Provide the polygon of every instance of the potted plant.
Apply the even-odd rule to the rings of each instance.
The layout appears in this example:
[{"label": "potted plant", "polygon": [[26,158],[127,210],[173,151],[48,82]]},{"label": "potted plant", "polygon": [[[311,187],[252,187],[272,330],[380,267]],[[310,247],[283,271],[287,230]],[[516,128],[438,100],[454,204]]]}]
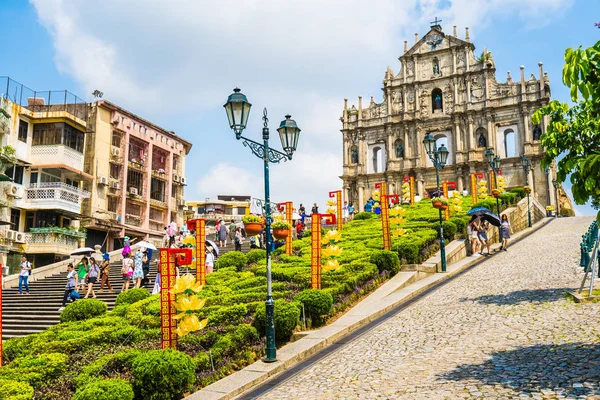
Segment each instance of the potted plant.
[{"label": "potted plant", "polygon": [[499,190],[497,189],[493,189],[492,192],[492,196],[495,198],[499,198],[501,194]]},{"label": "potted plant", "polygon": [[448,209],[448,200],[445,199],[441,199],[440,202],[440,206],[438,208],[442,210],[444,210]]},{"label": "potted plant", "polygon": [[530,194],[532,190],[530,186],[524,186],[523,189],[524,190],[526,194]]},{"label": "potted plant", "polygon": [[242,217],[242,221],[244,224],[244,228],[247,234],[251,236],[259,234],[262,229],[263,222],[262,218],[254,215],[248,215]]},{"label": "potted plant", "polygon": [[291,229],[291,225],[287,222],[283,221],[277,221],[272,224],[273,231],[273,235],[276,239],[281,240],[282,240],[287,238]]},{"label": "potted plant", "polygon": [[442,204],[442,199],[439,197],[434,197],[436,198],[432,198],[432,204],[434,208],[440,208],[440,207]]}]

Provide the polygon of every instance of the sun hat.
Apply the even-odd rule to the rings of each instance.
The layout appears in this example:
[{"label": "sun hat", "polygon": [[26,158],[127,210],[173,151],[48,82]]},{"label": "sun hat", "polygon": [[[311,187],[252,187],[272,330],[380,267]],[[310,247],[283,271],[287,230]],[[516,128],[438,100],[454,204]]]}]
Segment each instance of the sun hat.
[{"label": "sun hat", "polygon": [[108,253],[104,253],[102,257],[104,258],[102,259],[109,261],[110,259],[110,257]]}]

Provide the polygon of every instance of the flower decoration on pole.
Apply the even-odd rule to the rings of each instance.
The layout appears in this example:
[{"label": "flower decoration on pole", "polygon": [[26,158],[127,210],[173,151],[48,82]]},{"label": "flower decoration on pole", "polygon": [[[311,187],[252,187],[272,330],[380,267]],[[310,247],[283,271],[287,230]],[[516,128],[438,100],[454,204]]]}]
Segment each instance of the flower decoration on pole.
[{"label": "flower decoration on pole", "polygon": [[[341,231],[343,227],[342,202],[342,192],[343,191],[339,190],[329,192],[329,197],[333,199],[333,198],[337,199],[335,201],[331,200],[328,200],[327,204],[331,206],[336,206],[335,210],[337,221],[337,231]],[[329,208],[326,212],[332,213]]]},{"label": "flower decoration on pole", "polygon": [[[293,202],[289,201],[284,203],[278,203],[277,207],[279,211],[283,212],[285,211],[285,221],[288,225],[287,235],[286,240],[286,245],[285,247],[287,255],[292,255],[292,228],[291,230],[293,219]],[[274,231],[274,237],[279,237],[275,233],[275,223],[273,227]],[[283,236],[283,228],[281,232]]]},{"label": "flower decoration on pole", "polygon": [[407,230],[401,227],[406,223],[405,210],[397,204],[389,210],[389,214],[390,218],[389,219],[390,223],[393,227],[391,233],[394,238],[406,235],[407,234]]},{"label": "flower decoration on pole", "polygon": [[454,213],[458,213],[458,212],[462,211],[462,207],[463,201],[462,197],[458,191],[454,191],[452,195],[449,200],[449,210]]},{"label": "flower decoration on pole", "polygon": [[389,204],[390,200],[394,205],[395,204],[399,203],[399,197],[397,194],[391,195],[387,194],[386,182],[379,182],[375,184],[376,188],[380,190],[380,195],[381,215],[384,250],[391,250],[390,220],[389,219]]},{"label": "flower decoration on pole", "polygon": [[411,203],[411,195],[410,188],[409,177],[405,177],[402,186],[402,204]]},{"label": "flower decoration on pole", "polygon": [[477,191],[478,193],[477,195],[478,199],[486,199],[488,196],[488,190],[487,181],[485,180],[480,180],[478,183],[478,187]]},{"label": "flower decoration on pole", "polygon": [[196,280],[202,285],[206,285],[206,230],[205,219],[193,219],[186,222],[188,230],[195,230],[195,248]]},{"label": "flower decoration on pole", "polygon": [[197,282],[195,277],[190,274],[186,274],[177,278],[175,285],[170,289],[169,293],[176,296],[177,300],[175,306],[179,313],[172,318],[179,321],[179,325],[176,330],[177,336],[182,337],[193,332],[203,329],[208,323],[208,319],[201,320],[194,313],[204,307],[207,299],[198,299],[198,293],[202,290],[203,285]]},{"label": "flower decoration on pole", "polygon": [[338,270],[338,269],[342,268],[337,259],[341,254],[342,250],[337,244],[341,239],[341,232],[334,230],[329,230],[326,234],[322,239],[322,243],[326,246],[322,251],[322,257],[326,261],[323,267],[324,271]]},{"label": "flower decoration on pole", "polygon": [[[325,219],[325,224],[336,224],[336,218],[335,214],[315,214],[317,213],[311,215],[311,289],[321,289],[322,255],[322,251],[321,222],[324,217]],[[328,263],[328,268],[332,268],[336,267],[336,263]],[[325,235],[329,244],[332,240],[333,237]]]},{"label": "flower decoration on pole", "polygon": [[[448,199],[449,197],[448,184],[447,182],[443,182],[442,185],[442,192],[445,199]],[[449,207],[446,207],[445,211],[444,209],[444,218],[445,220],[449,220],[450,218],[450,212]]]},{"label": "flower decoration on pole", "polygon": [[501,175],[497,174],[500,176],[497,176],[497,190],[501,193],[502,193],[506,192],[505,188],[506,184],[506,182],[505,178]]}]

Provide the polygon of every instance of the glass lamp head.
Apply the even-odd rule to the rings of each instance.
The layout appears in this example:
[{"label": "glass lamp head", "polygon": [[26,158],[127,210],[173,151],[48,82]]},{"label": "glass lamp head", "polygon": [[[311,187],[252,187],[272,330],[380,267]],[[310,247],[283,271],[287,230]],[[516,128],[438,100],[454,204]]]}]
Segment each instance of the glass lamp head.
[{"label": "glass lamp head", "polygon": [[500,169],[501,165],[501,161],[500,157],[495,156],[493,160],[493,167],[496,171]]},{"label": "glass lamp head", "polygon": [[227,113],[228,121],[238,140],[246,126],[251,106],[246,97],[239,88],[235,88],[233,93],[229,96],[224,107]]},{"label": "glass lamp head", "polygon": [[423,143],[426,151],[429,156],[432,156],[433,154],[436,150],[436,141],[434,137],[428,132],[427,133],[423,140]]},{"label": "glass lamp head", "polygon": [[277,130],[280,136],[282,147],[286,154],[291,158],[297,147],[298,142],[301,129],[298,127],[295,121],[291,119],[291,115],[285,115],[285,120],[281,121],[279,128]]},{"label": "glass lamp head", "polygon": [[443,168],[446,164],[448,159],[449,153],[449,152],[445,145],[441,145],[438,149],[437,151],[439,155],[439,159],[440,167]]},{"label": "glass lamp head", "polygon": [[493,162],[494,158],[494,154],[493,150],[489,149],[487,149],[485,153],[485,157],[490,165]]}]

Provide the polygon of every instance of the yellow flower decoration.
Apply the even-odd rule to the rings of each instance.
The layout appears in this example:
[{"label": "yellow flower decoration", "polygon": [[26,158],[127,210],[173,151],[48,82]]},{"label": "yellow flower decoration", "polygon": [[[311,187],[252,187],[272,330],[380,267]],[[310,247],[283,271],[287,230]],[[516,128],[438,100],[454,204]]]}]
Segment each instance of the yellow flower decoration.
[{"label": "yellow flower decoration", "polygon": [[332,260],[328,260],[324,266],[323,265],[323,270],[328,271],[337,270],[341,268],[341,266],[337,260],[333,259]]},{"label": "yellow flower decoration", "polygon": [[374,191],[373,190],[372,195],[373,200],[378,201],[380,200],[380,197],[381,195],[379,191]]},{"label": "yellow flower decoration", "polygon": [[340,232],[336,230],[329,230],[325,235],[322,240],[323,244],[328,244],[333,242],[337,242],[341,240],[341,232]]},{"label": "yellow flower decoration", "polygon": [[392,231],[393,236],[398,237],[403,236],[407,234],[407,230],[406,230],[402,228],[398,228]]},{"label": "yellow flower decoration", "polygon": [[180,321],[179,325],[176,331],[178,336],[181,337],[185,336],[190,333],[203,329],[208,324],[208,318],[201,321],[199,319],[196,315],[188,315],[181,321]]},{"label": "yellow flower decoration", "polygon": [[196,237],[195,239],[192,235],[188,235],[183,241],[183,244],[191,246],[195,246],[196,244]]},{"label": "yellow flower decoration", "polygon": [[333,200],[328,200],[327,203],[328,206],[335,206],[337,205],[337,201]]},{"label": "yellow flower decoration", "polygon": [[399,207],[394,207],[389,210],[389,215],[392,216],[397,216],[404,215],[406,211],[403,208]]},{"label": "yellow flower decoration", "polygon": [[341,255],[342,249],[335,245],[331,245],[323,249],[321,255],[325,258],[333,257],[337,257]]},{"label": "yellow flower decoration", "polygon": [[283,221],[283,219],[284,219],[282,214],[277,214],[273,216],[275,222],[276,221]]},{"label": "yellow flower decoration", "polygon": [[396,225],[401,225],[405,223],[406,222],[406,218],[401,216],[397,216],[399,217],[394,217],[389,219],[391,224]]},{"label": "yellow flower decoration", "polygon": [[199,292],[202,288],[202,284],[196,283],[196,279],[193,275],[189,274],[185,274],[177,278],[175,285],[170,289],[170,294],[177,294],[186,292],[186,290],[191,290],[195,292]]},{"label": "yellow flower decoration", "polygon": [[174,319],[181,319],[186,315],[188,311],[194,311],[203,308],[206,302],[206,298],[201,300],[195,295],[190,296],[181,296],[178,300],[175,305],[180,312]]},{"label": "yellow flower decoration", "polygon": [[330,207],[326,209],[326,213],[331,214],[336,214],[337,209],[332,207]]}]

